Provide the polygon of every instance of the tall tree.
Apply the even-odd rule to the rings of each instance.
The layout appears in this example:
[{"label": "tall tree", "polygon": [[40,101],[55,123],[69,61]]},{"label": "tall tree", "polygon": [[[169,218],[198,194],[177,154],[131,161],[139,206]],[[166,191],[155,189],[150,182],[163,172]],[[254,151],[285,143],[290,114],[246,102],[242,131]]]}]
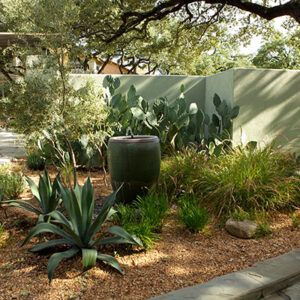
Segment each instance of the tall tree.
[{"label": "tall tree", "polygon": [[253,63],[256,67],[261,68],[286,69],[300,70],[300,51],[299,47],[300,43],[300,31],[293,34],[286,36],[278,33],[273,39],[263,44],[254,58]]}]

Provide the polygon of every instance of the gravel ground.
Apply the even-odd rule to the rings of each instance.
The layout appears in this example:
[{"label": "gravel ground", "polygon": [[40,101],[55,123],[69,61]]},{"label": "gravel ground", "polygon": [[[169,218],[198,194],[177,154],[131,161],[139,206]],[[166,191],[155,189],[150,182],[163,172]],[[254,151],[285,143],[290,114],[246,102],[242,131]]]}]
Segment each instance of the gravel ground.
[{"label": "gravel ground", "polygon": [[[223,228],[213,224],[203,233],[197,234],[191,234],[178,224],[174,211],[169,216],[159,240],[153,249],[147,251],[129,250],[125,248],[119,248],[108,247],[101,249],[103,253],[115,255],[124,269],[124,275],[119,274],[103,263],[97,262],[97,266],[82,274],[80,255],[62,262],[56,269],[51,287],[49,286],[47,276],[47,261],[52,252],[46,252],[41,255],[29,253],[28,249],[38,242],[38,238],[34,238],[26,247],[20,248],[22,242],[36,221],[33,214],[28,213],[16,208],[7,209],[8,219],[0,209],[0,221],[6,229],[0,236],[0,299],[147,299],[174,290],[208,281],[216,277],[248,267],[259,261],[280,255],[300,246],[300,230],[292,228],[292,222],[288,214],[278,214],[273,217],[272,224],[273,234],[266,238],[246,240],[237,239],[227,234]],[[95,189],[96,197],[105,197],[112,191],[102,183],[102,175],[98,172],[92,172],[91,176]],[[28,175],[37,181],[38,177],[36,172],[31,172],[26,169],[23,161],[19,160],[16,164]],[[31,201],[32,195],[28,191],[22,194],[22,198]],[[80,172],[79,176],[81,183],[88,173]],[[56,174],[53,167],[49,169],[52,177]]]}]

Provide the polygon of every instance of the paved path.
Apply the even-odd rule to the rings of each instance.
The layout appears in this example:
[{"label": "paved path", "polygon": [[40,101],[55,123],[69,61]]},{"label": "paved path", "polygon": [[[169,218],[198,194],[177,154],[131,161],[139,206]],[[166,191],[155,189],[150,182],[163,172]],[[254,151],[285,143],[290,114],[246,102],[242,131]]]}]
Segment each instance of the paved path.
[{"label": "paved path", "polygon": [[203,284],[185,288],[175,291],[153,298],[151,300],[282,300],[286,299],[295,300],[300,300],[300,249],[295,249],[292,251],[280,256],[257,263],[252,267],[216,278]]},{"label": "paved path", "polygon": [[9,162],[14,158],[24,157],[25,156],[25,152],[22,143],[18,142],[19,138],[20,138],[18,135],[11,132],[5,131],[7,130],[0,129],[0,165]]}]

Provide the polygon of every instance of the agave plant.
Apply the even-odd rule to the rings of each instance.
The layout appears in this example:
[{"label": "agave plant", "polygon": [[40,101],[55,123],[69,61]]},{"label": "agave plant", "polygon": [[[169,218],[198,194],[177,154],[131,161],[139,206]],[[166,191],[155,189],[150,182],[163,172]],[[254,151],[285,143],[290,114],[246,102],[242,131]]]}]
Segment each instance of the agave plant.
[{"label": "agave plant", "polygon": [[[55,224],[48,223],[40,223],[30,231],[23,243],[24,246],[32,237],[44,232],[50,232],[62,237],[61,239],[57,239],[42,243],[33,247],[28,251],[37,252],[49,247],[64,244],[71,246],[71,248],[63,252],[55,253],[50,258],[47,266],[49,282],[51,283],[54,270],[61,260],[66,258],[70,258],[79,252],[82,254],[82,263],[84,271],[89,269],[95,265],[97,259],[103,260],[122,273],[121,267],[116,259],[109,255],[99,253],[94,247],[101,245],[112,244],[120,244],[125,243],[134,244],[143,247],[142,243],[138,237],[131,235],[121,227],[117,226],[112,227],[99,237],[95,238],[96,235],[105,221],[116,212],[112,207],[115,201],[116,194],[118,190],[113,193],[107,198],[94,222],[93,223],[94,201],[94,191],[89,177],[82,188],[77,183],[75,189],[69,189],[63,186],[59,183],[61,195],[65,209],[66,216],[59,211],[54,211],[48,214],[53,218]],[[114,234],[108,238],[105,233]],[[61,225],[61,227],[57,226],[57,224]]]},{"label": "agave plant", "polygon": [[38,215],[39,219],[39,223],[45,221],[45,219],[50,220],[49,213],[56,210],[60,206],[62,202],[59,191],[59,175],[57,175],[52,185],[50,178],[46,169],[45,168],[43,176],[40,175],[39,183],[38,186],[28,177],[25,178],[30,187],[32,193],[38,201],[39,208],[37,208],[31,204],[26,201],[20,200],[11,200],[4,202],[9,203],[9,206],[21,207]]}]

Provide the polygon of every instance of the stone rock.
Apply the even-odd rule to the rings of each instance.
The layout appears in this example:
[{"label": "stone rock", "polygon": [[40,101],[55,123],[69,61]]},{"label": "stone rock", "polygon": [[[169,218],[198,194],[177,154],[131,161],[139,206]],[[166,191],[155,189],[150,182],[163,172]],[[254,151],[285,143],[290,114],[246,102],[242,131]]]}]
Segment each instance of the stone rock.
[{"label": "stone rock", "polygon": [[254,222],[249,220],[237,221],[231,218],[229,219],[228,219],[225,225],[225,229],[232,235],[237,237],[247,239],[252,238],[252,237],[255,232],[257,228],[257,224]]}]

